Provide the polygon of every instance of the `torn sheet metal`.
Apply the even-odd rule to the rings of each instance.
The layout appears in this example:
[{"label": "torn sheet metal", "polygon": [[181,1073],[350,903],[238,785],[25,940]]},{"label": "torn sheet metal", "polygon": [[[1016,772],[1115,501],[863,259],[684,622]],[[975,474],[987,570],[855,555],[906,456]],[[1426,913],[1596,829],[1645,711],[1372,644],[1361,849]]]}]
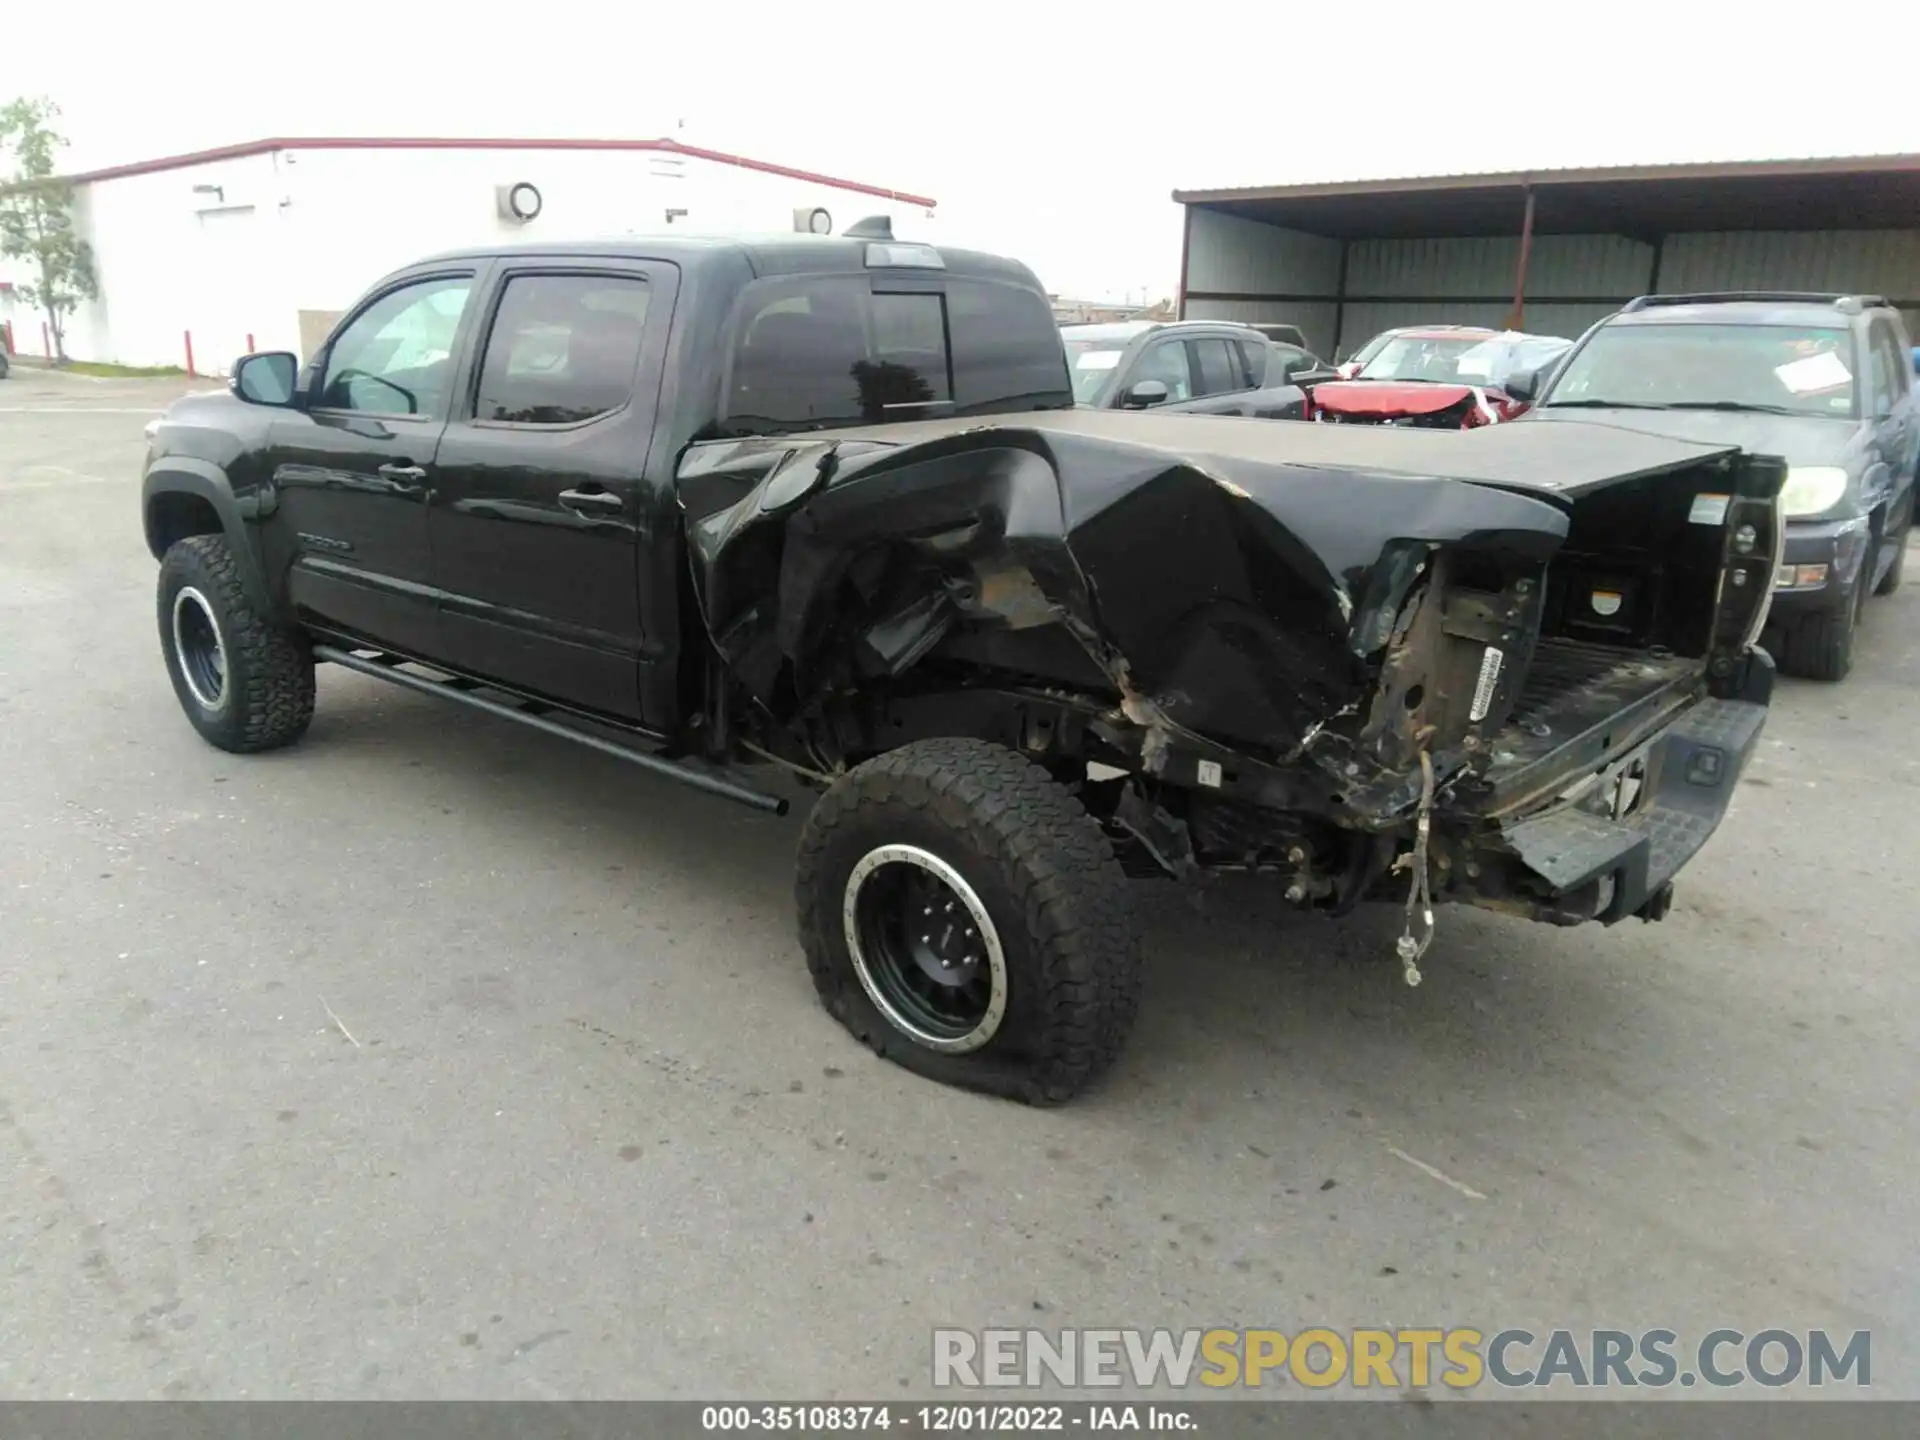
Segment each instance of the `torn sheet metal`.
[{"label": "torn sheet metal", "polygon": [[[925,654],[911,617],[940,617],[1001,646],[990,663],[1071,685],[1020,632],[1063,630],[1091,662],[1122,716],[1146,734],[1145,753],[1187,734],[1282,761],[1355,720],[1379,676],[1383,655],[1425,582],[1435,549],[1465,542],[1543,561],[1566,536],[1566,510],[1546,500],[1481,483],[1271,459],[1248,435],[1303,427],[1241,420],[1232,447],[1199,449],[1214,429],[1203,416],[1162,422],[1157,438],[1188,433],[1197,453],[1095,432],[1077,416],[998,425],[917,423],[857,434],[734,442],[701,462],[702,474],[741,470],[743,451],[763,454],[764,478],[735,504],[689,521],[695,585],[714,641],[756,698],[775,712],[800,706],[845,675],[848,652],[862,642],[892,658]],[[952,606],[926,600],[937,589],[954,598]]]}]

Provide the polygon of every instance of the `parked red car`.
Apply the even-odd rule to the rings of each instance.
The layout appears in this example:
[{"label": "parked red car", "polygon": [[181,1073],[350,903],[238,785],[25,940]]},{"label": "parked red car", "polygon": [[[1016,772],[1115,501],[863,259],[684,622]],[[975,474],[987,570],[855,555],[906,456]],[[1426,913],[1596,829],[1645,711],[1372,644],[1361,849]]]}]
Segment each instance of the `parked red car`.
[{"label": "parked red car", "polygon": [[1569,339],[1463,326],[1437,326],[1385,332],[1363,347],[1351,377],[1323,382],[1311,388],[1307,408],[1308,419],[1344,423],[1406,424],[1430,428],[1469,428],[1513,419],[1527,406],[1500,388],[1510,374],[1546,367],[1572,347]]}]

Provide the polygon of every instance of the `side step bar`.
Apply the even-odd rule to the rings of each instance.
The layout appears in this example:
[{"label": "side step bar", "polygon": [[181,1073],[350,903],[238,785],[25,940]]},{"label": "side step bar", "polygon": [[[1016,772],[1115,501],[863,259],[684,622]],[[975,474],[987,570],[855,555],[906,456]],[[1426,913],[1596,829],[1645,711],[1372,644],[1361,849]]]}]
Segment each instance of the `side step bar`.
[{"label": "side step bar", "polygon": [[514,703],[490,698],[474,693],[473,683],[459,676],[437,681],[399,670],[400,657],[370,659],[333,646],[321,644],[311,647],[315,658],[423,693],[451,700],[574,742],[698,790],[741,803],[759,811],[784,816],[790,808],[788,799],[749,788],[710,773],[607,740],[545,717],[535,702]]}]

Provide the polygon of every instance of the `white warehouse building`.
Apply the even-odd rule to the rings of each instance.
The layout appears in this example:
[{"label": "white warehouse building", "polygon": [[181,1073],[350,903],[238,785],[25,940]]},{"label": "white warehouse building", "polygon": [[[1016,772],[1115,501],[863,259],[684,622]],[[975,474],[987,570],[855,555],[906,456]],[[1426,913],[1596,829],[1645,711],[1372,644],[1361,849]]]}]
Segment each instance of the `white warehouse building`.
[{"label": "white warehouse building", "polygon": [[[265,140],[73,175],[76,228],[93,246],[100,295],[68,318],[64,348],[71,359],[225,374],[248,349],[311,352],[342,312],[380,275],[438,251],[526,241],[604,239],[676,229],[715,234],[843,228],[868,215],[887,214],[900,238],[928,238],[936,202],[931,198],[688,145],[672,140],[286,138]],[[20,355],[44,354],[44,314],[26,306],[14,286],[31,278],[20,262],[0,262],[0,314]]]}]

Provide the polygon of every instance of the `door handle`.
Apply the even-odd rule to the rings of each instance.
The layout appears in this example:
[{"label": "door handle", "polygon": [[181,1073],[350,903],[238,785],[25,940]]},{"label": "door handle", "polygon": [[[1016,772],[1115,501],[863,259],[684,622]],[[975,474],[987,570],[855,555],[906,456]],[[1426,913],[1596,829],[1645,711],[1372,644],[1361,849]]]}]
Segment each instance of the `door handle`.
[{"label": "door handle", "polygon": [[378,466],[378,473],[385,478],[406,481],[419,481],[426,479],[426,472],[424,468],[415,465],[398,463],[391,463]]},{"label": "door handle", "polygon": [[574,510],[587,509],[607,511],[615,511],[623,508],[623,502],[619,494],[604,490],[586,491],[572,489],[560,492],[558,499],[561,507]]}]

